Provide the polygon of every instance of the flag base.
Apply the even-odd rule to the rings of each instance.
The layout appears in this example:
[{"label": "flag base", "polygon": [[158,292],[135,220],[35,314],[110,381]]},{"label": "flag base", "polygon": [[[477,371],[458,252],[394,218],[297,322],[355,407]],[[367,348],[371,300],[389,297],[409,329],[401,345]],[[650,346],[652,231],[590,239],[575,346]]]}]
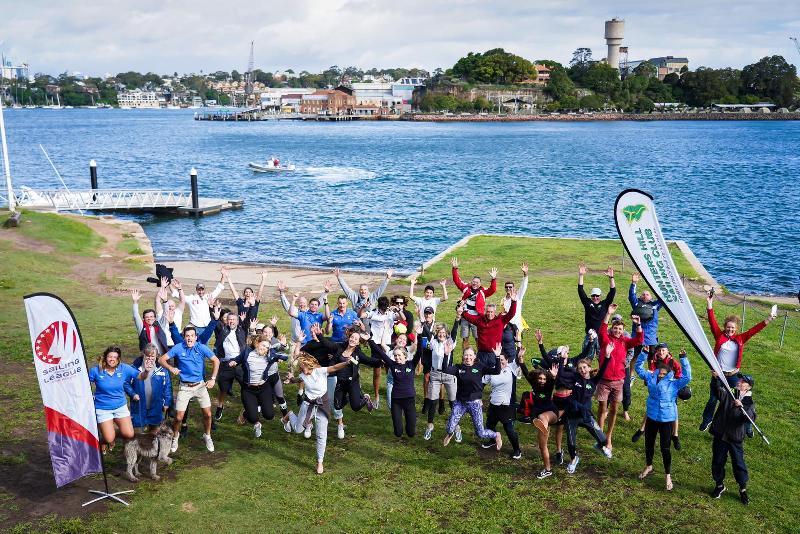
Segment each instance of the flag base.
[{"label": "flag base", "polygon": [[104,491],[96,490],[88,490],[91,494],[101,495],[81,505],[84,507],[88,505],[99,501],[105,499],[111,499],[121,503],[125,505],[125,506],[129,506],[129,503],[118,497],[118,495],[128,493],[133,493],[135,490],[126,490],[110,493]]}]

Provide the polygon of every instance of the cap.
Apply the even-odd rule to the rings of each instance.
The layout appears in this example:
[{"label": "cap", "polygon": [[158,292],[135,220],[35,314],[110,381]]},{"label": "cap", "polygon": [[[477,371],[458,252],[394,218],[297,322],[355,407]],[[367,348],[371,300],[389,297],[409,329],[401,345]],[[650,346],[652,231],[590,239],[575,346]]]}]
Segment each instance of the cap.
[{"label": "cap", "polygon": [[266,325],[263,323],[259,323],[255,326],[255,330],[262,330],[264,329]]},{"label": "cap", "polygon": [[426,314],[432,314],[435,312],[433,308],[429,306],[428,306],[424,308],[423,313]]},{"label": "cap", "polygon": [[611,319],[612,323],[615,322],[620,321],[618,322],[623,322],[623,317],[619,314],[614,314]]},{"label": "cap", "polygon": [[663,349],[669,349],[668,344],[666,343],[660,342],[662,343],[658,343],[655,348],[656,350]]},{"label": "cap", "polygon": [[597,288],[593,288],[590,294],[592,296],[598,296],[602,295],[602,293],[601,289],[596,287]]},{"label": "cap", "polygon": [[750,385],[751,389],[754,385],[754,379],[752,375],[742,374],[741,373],[738,375],[740,379],[746,382]]},{"label": "cap", "polygon": [[197,283],[196,285],[196,289],[205,289],[205,287],[203,283]]}]

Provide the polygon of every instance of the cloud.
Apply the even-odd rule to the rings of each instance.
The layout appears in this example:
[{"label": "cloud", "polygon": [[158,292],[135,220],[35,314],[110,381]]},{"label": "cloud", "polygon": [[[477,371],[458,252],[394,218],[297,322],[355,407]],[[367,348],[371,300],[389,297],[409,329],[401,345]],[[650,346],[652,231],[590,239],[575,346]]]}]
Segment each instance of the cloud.
[{"label": "cloud", "polygon": [[689,56],[691,66],[743,66],[766,55],[779,54],[796,63],[798,54],[788,37],[800,34],[800,6],[794,2],[754,1],[733,6],[722,0],[700,2],[684,0],[648,5],[644,2],[619,1],[610,6],[584,0],[545,0],[532,2],[453,0],[407,0],[403,2],[368,0],[272,0],[265,2],[227,3],[216,0],[113,2],[79,1],[55,3],[32,0],[6,9],[2,48],[14,61],[28,61],[34,71],[54,73],[74,70],[94,74],[132,70],[164,73],[246,69],[250,40],[255,40],[256,67],[271,71],[281,68],[318,71],[332,65],[363,67],[449,67],[466,52],[501,47],[530,59],[550,58],[567,63],[575,47],[591,47],[596,58],[604,57],[603,21],[613,16],[626,19],[625,44],[629,47],[631,60],[666,55]]}]

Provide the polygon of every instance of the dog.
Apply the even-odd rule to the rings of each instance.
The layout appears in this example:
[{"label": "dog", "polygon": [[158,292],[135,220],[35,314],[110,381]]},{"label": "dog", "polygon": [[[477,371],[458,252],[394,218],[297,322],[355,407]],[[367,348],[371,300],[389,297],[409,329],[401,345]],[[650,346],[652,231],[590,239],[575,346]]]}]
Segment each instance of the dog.
[{"label": "dog", "polygon": [[169,456],[168,457],[174,435],[173,430],[166,420],[160,424],[154,437],[153,437],[149,447],[142,445],[137,437],[127,442],[124,449],[127,463],[127,468],[122,477],[132,482],[138,482],[138,478],[141,474],[138,467],[139,461],[143,459],[149,459],[150,463],[150,478],[156,481],[161,480],[157,473],[157,467],[159,460],[169,466],[173,461]]}]

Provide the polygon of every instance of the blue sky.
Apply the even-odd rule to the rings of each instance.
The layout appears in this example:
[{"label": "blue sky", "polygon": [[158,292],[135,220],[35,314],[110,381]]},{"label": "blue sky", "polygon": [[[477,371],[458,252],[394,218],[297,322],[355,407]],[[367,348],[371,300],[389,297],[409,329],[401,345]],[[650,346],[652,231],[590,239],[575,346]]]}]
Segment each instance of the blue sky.
[{"label": "blue sky", "polygon": [[582,0],[559,0],[500,2],[464,0],[347,1],[343,0],[268,0],[264,2],[176,1],[165,0],[44,2],[0,0],[4,15],[0,28],[0,48],[15,61],[27,61],[35,72],[79,71],[93,75],[131,70],[164,73],[246,69],[250,40],[255,40],[256,67],[271,71],[288,68],[317,71],[330,66],[447,68],[465,53],[499,47],[533,60],[545,58],[568,62],[575,47],[592,47],[595,59],[605,57],[603,21],[614,16],[626,20],[625,42],[633,59],[669,55],[689,57],[691,68],[732,66],[739,68],[766,55],[779,54],[797,65],[800,56],[788,36],[800,36],[800,1],[695,1],[647,2],[624,1],[600,3]]}]

